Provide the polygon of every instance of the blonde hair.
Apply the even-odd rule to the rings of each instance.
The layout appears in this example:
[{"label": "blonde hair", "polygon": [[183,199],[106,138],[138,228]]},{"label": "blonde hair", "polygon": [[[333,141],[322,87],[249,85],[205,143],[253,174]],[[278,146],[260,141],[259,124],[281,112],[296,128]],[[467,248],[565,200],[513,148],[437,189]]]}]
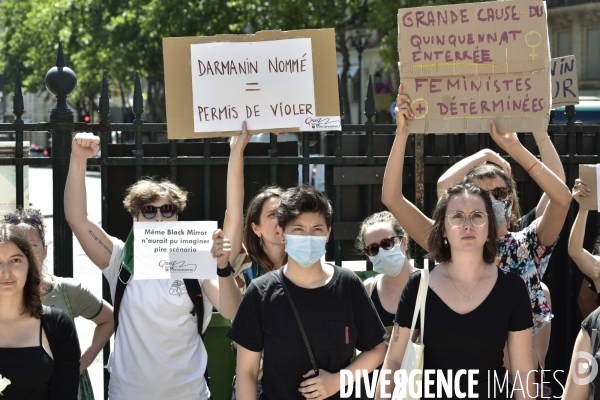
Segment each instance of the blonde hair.
[{"label": "blonde hair", "polygon": [[176,209],[177,213],[181,213],[186,207],[188,192],[178,186],[167,179],[159,181],[149,177],[140,180],[129,187],[126,192],[126,196],[123,202],[125,208],[134,218],[143,206],[163,198],[169,199]]}]

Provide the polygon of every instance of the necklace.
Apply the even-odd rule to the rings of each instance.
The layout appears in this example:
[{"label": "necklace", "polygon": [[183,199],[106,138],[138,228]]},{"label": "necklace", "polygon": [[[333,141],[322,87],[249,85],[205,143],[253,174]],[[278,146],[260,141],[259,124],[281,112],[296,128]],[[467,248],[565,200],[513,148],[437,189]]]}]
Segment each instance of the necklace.
[{"label": "necklace", "polygon": [[323,273],[324,271],[323,277],[322,277],[320,282],[319,283],[315,288],[318,288],[322,286],[320,285],[322,285],[324,281],[327,276],[327,273],[324,269]]},{"label": "necklace", "polygon": [[468,295],[464,295],[458,288],[453,279],[449,273],[449,269],[447,265],[446,270],[448,276],[451,280],[455,288],[460,295],[463,296],[463,301],[466,303],[470,302],[470,296],[478,285],[482,279],[485,273],[485,266],[482,273],[477,283]]}]

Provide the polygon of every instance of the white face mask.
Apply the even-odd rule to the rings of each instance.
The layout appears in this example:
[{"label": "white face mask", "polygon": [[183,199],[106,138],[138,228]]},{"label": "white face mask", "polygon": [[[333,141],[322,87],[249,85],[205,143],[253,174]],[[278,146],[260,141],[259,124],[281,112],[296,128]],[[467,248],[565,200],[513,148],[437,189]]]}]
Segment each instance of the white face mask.
[{"label": "white face mask", "polygon": [[499,200],[492,200],[492,206],[494,211],[494,215],[496,220],[496,224],[498,229],[504,227],[509,220],[512,214],[512,203],[508,200],[501,201]]},{"label": "white face mask", "polygon": [[310,267],[316,263],[326,252],[325,246],[327,241],[327,236],[297,235],[286,235],[286,251],[289,257],[291,258],[303,267]]},{"label": "white face mask", "polygon": [[381,247],[375,256],[369,258],[373,265],[373,270],[391,277],[395,277],[401,272],[405,259],[405,255],[401,249],[401,244],[395,244],[393,248],[389,250],[385,250]]}]

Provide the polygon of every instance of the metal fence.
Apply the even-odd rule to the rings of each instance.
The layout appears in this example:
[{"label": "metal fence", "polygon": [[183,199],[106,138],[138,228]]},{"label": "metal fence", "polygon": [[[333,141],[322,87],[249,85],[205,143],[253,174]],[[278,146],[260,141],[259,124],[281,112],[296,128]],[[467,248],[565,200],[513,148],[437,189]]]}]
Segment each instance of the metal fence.
[{"label": "metal fence", "polygon": [[[0,158],[0,165],[11,165],[16,167],[16,193],[18,205],[23,205],[23,166],[51,166],[53,171],[54,264],[56,276],[73,277],[73,251],[72,232],[65,220],[62,198],[66,182],[73,132],[93,132],[101,136],[101,157],[88,160],[90,165],[98,165],[101,171],[102,203],[102,226],[111,235],[124,238],[131,227],[130,218],[121,205],[123,189],[140,177],[149,174],[167,176],[197,195],[191,199],[195,206],[186,211],[186,220],[222,220],[224,215],[226,170],[229,152],[229,144],[209,139],[190,141],[171,140],[165,144],[143,143],[143,134],[150,132],[166,132],[168,126],[163,123],[146,123],[141,119],[144,109],[139,75],[135,78],[133,100],[134,123],[109,123],[108,83],[103,76],[99,108],[100,123],[94,124],[74,122],[73,113],[67,106],[66,98],[76,87],[75,75],[66,67],[61,44],[58,51],[57,65],[49,71],[46,80],[48,89],[57,99],[57,104],[50,114],[50,122],[26,124],[20,119],[24,111],[20,78],[17,72],[13,101],[14,123],[0,123],[0,132],[14,132],[16,140],[15,158]],[[333,204],[334,212],[333,240],[329,243],[328,254],[339,266],[342,261],[360,257],[351,249],[360,221],[371,213],[385,209],[380,199],[383,172],[394,137],[395,125],[377,124],[373,88],[369,80],[364,106],[366,121],[363,125],[342,123],[342,131],[329,134],[323,138],[325,154],[315,157],[310,155],[311,135],[304,133],[299,143],[277,143],[277,135],[270,135],[270,143],[250,143],[246,151],[246,199],[250,198],[263,184],[290,186],[298,179],[297,171],[301,167],[303,180],[308,183],[310,164],[325,164],[325,189]],[[428,215],[437,201],[436,187],[437,178],[453,163],[487,146],[502,153],[486,134],[465,135],[461,134],[433,135],[413,135],[405,159],[404,194]],[[572,207],[544,280],[552,292],[554,319],[550,351],[547,358],[547,368],[567,370],[580,319],[577,304],[577,295],[582,275],[567,256],[566,241],[577,209]],[[600,125],[585,125],[574,123],[575,112],[573,107],[567,107],[567,125],[550,125],[548,131],[565,167],[567,184],[571,185],[578,174],[578,165],[583,163],[600,164]],[[24,158],[23,135],[25,131],[46,131],[52,134],[52,158]],[[541,195],[538,187],[524,170],[505,154],[512,166],[523,210],[527,211],[534,207]],[[135,144],[111,144],[112,131],[132,132]],[[538,154],[532,134],[519,134],[521,140],[531,152]],[[597,236],[597,213],[590,213],[589,238]],[[106,283],[103,292],[105,299],[111,300]],[[105,350],[105,363],[109,354]]]}]

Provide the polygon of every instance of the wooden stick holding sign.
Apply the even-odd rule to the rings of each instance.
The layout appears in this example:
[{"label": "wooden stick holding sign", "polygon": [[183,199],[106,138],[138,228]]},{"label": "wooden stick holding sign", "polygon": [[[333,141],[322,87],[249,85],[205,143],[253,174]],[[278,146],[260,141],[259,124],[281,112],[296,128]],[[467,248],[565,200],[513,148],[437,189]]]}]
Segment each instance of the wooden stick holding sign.
[{"label": "wooden stick holding sign", "polygon": [[138,280],[153,279],[217,279],[217,262],[211,252],[213,232],[217,229],[217,221],[165,221],[160,223],[152,222],[134,222],[134,262],[135,268],[134,279]]},{"label": "wooden stick holding sign", "polygon": [[599,210],[598,198],[600,198],[598,194],[598,189],[600,186],[597,178],[600,177],[600,164],[579,164],[579,178],[587,183],[588,188],[591,190],[591,195],[586,197],[581,196],[579,199],[579,205],[581,209],[588,210]]}]

